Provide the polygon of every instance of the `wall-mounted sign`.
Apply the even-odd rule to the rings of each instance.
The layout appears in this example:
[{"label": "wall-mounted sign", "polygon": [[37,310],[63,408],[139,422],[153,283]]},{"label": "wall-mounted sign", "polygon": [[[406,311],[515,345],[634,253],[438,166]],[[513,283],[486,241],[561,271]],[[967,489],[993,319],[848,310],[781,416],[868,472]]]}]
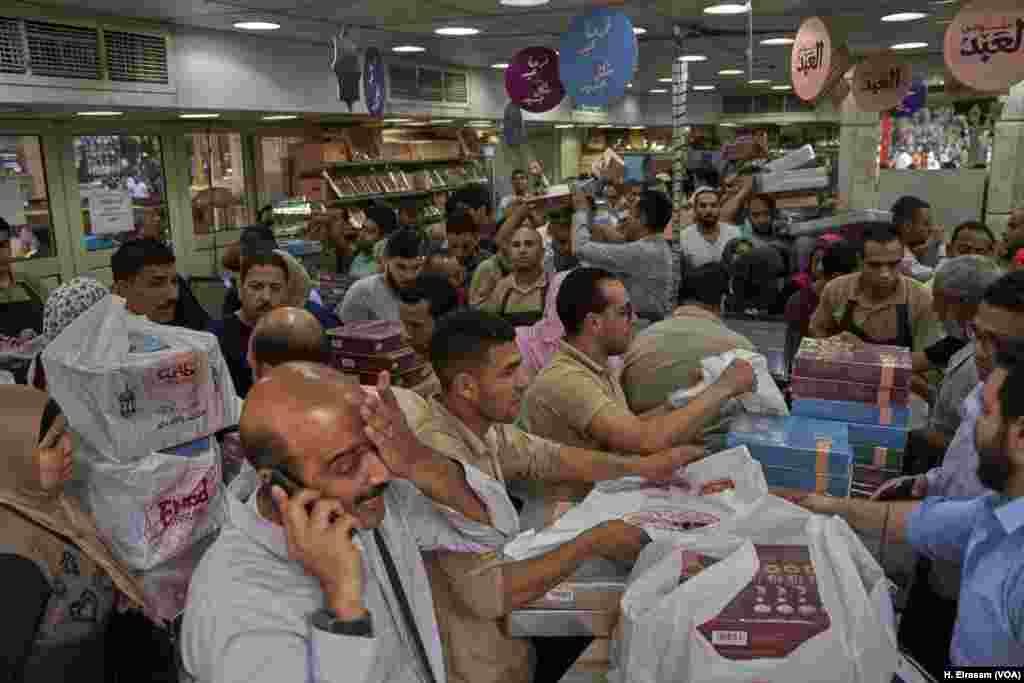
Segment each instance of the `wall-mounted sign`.
[{"label": "wall-mounted sign", "polygon": [[359,84],[362,73],[359,67],[358,48],[350,36],[347,28],[343,27],[336,36],[332,36],[332,54],[331,67],[337,79],[338,93],[338,99],[346,104],[350,112],[354,103],[359,100]]},{"label": "wall-mounted sign", "polygon": [[378,49],[371,47],[366,50],[364,57],[363,84],[367,110],[370,116],[380,118],[384,113],[386,98],[385,75],[385,68],[383,59]]},{"label": "wall-mounted sign", "polygon": [[918,79],[913,79],[910,90],[893,114],[897,117],[903,117],[910,116],[914,114],[925,106],[927,101],[928,86],[924,80]]},{"label": "wall-mounted sign", "polygon": [[93,234],[114,234],[130,232],[134,230],[134,217],[131,196],[127,190],[119,189],[114,190],[102,189],[92,189],[88,194],[89,219]]},{"label": "wall-mounted sign", "polygon": [[557,107],[565,95],[565,89],[561,82],[559,74],[559,55],[553,49],[542,47],[531,47],[520,51],[516,54],[505,73],[506,90],[511,100],[527,112],[536,113],[546,112]]},{"label": "wall-mounted sign", "polygon": [[883,54],[867,58],[858,64],[854,70],[851,88],[858,110],[869,112],[879,112],[888,110],[898,106],[912,89],[912,72],[909,64],[899,61],[892,55]]},{"label": "wall-mounted sign", "polygon": [[527,133],[521,110],[519,106],[511,101],[505,108],[503,127],[503,136],[507,145],[514,146],[524,144],[527,140]]},{"label": "wall-mounted sign", "polygon": [[960,83],[975,90],[985,92],[998,92],[1024,80],[1024,5],[1018,0],[980,0],[962,8],[947,29],[944,42],[944,56],[946,65]]},{"label": "wall-mounted sign", "polygon": [[577,17],[571,22],[568,32],[562,36],[560,43],[560,74],[562,83],[578,105],[605,105],[625,94],[627,83],[631,81],[637,66],[638,46],[630,19],[622,12],[601,8]]},{"label": "wall-mounted sign", "polygon": [[791,55],[791,81],[795,93],[804,101],[813,101],[829,93],[849,67],[849,55],[845,47],[838,47],[835,43],[835,36],[827,23],[819,17],[810,17],[802,23],[794,42]]}]

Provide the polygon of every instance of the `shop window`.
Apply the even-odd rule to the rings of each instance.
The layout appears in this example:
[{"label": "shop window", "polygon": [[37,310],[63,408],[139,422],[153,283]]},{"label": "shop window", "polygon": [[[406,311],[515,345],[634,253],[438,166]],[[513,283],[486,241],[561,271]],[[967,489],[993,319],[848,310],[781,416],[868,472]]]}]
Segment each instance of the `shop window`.
[{"label": "shop window", "polygon": [[190,156],[191,200],[195,235],[203,235],[224,230],[237,229],[254,222],[253,211],[246,200],[246,184],[241,134],[236,133],[205,132],[186,135]]},{"label": "shop window", "polygon": [[260,163],[258,185],[261,201],[268,203],[279,202],[300,195],[301,191],[296,174],[298,170],[297,161],[304,139],[299,137],[261,137],[260,142]]},{"label": "shop window", "polygon": [[[83,241],[87,251],[111,250],[124,240],[141,237],[167,240],[170,236],[163,159],[159,138],[155,136],[101,135],[75,137],[73,142],[84,230]],[[93,210],[104,212],[94,217]]]},{"label": "shop window", "polygon": [[11,227],[10,256],[17,259],[55,257],[56,253],[56,242],[53,237],[49,197],[45,173],[45,166],[40,138],[35,136],[0,135],[0,214]]}]

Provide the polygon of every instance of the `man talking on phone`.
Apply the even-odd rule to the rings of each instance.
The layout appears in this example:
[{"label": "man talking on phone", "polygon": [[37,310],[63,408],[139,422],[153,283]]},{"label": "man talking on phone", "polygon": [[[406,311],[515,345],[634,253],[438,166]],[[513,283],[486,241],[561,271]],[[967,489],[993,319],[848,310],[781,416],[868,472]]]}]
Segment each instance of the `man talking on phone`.
[{"label": "man talking on phone", "polygon": [[[249,393],[240,424],[242,443],[258,471],[231,489],[227,524],[198,567],[191,582],[182,635],[182,658],[189,673],[201,683],[306,681],[444,683],[446,676],[430,588],[420,555],[420,549],[484,547],[494,542],[495,529],[509,532],[515,522],[514,509],[491,509],[480,501],[495,499],[485,488],[496,485],[471,466],[458,464],[421,445],[409,430],[385,372],[374,395],[348,382],[335,370],[313,363],[288,363],[276,368]],[[462,518],[458,533],[446,522],[446,513]]]}]

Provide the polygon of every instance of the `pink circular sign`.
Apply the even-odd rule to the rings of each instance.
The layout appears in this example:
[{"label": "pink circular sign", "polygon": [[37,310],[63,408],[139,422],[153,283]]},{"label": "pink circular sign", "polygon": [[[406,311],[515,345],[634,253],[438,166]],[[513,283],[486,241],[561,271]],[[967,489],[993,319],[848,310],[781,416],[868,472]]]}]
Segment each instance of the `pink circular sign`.
[{"label": "pink circular sign", "polygon": [[912,73],[910,65],[899,61],[890,55],[879,55],[865,60],[855,67],[851,89],[858,109],[867,112],[880,112],[898,107],[912,87]]},{"label": "pink circular sign", "polygon": [[791,83],[796,94],[805,101],[813,101],[823,94],[829,84],[830,75],[833,68],[833,43],[831,33],[823,20],[818,17],[812,17],[805,20],[801,25],[794,42],[791,55]]},{"label": "pink circular sign", "polygon": [[559,75],[559,60],[558,53],[551,49],[543,47],[531,47],[519,51],[514,57],[505,74],[506,89],[510,99],[524,110],[533,113],[543,113],[557,107],[566,94]]},{"label": "pink circular sign", "polygon": [[947,28],[944,43],[944,56],[946,64],[956,79],[968,87],[985,92],[1000,92],[1024,79],[1024,5],[1018,0],[983,0],[963,8]]}]

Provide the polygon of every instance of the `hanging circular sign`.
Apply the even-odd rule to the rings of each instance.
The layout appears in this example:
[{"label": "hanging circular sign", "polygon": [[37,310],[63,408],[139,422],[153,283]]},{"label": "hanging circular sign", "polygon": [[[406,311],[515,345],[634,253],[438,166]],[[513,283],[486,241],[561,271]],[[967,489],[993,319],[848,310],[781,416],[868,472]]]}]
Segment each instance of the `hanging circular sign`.
[{"label": "hanging circular sign", "polygon": [[503,135],[506,145],[515,146],[526,143],[527,135],[525,124],[520,107],[512,101],[505,108],[504,118]]},{"label": "hanging circular sign", "polygon": [[627,84],[632,79],[637,67],[638,47],[630,18],[621,12],[600,7],[571,21],[568,32],[560,39],[560,78],[577,105],[603,106],[625,94]]},{"label": "hanging circular sign", "polygon": [[553,49],[542,47],[530,47],[517,52],[505,73],[506,90],[511,100],[527,112],[536,113],[546,112],[557,107],[566,94],[559,76],[559,55]]},{"label": "hanging circular sign", "polygon": [[381,118],[384,112],[386,98],[385,77],[385,66],[380,51],[376,48],[371,47],[366,50],[364,58],[363,79],[364,94],[369,115],[375,118]]},{"label": "hanging circular sign", "polygon": [[944,42],[944,53],[945,63],[958,81],[970,88],[985,92],[998,92],[1024,80],[1024,5],[1018,0],[981,0],[965,7],[959,12],[947,29]]},{"label": "hanging circular sign", "polygon": [[884,54],[870,57],[859,63],[854,70],[851,88],[858,109],[867,112],[879,112],[888,110],[898,106],[911,90],[912,72],[909,64],[898,60],[893,56]]},{"label": "hanging circular sign", "polygon": [[794,42],[791,55],[791,83],[796,94],[805,101],[813,101],[826,94],[832,89],[848,68],[848,54],[845,48],[836,48],[835,38],[827,23],[821,17],[812,17],[805,20],[801,25]]},{"label": "hanging circular sign", "polygon": [[920,79],[913,79],[909,92],[894,112],[895,117],[904,117],[911,116],[924,107],[926,103],[928,90],[926,82]]}]

